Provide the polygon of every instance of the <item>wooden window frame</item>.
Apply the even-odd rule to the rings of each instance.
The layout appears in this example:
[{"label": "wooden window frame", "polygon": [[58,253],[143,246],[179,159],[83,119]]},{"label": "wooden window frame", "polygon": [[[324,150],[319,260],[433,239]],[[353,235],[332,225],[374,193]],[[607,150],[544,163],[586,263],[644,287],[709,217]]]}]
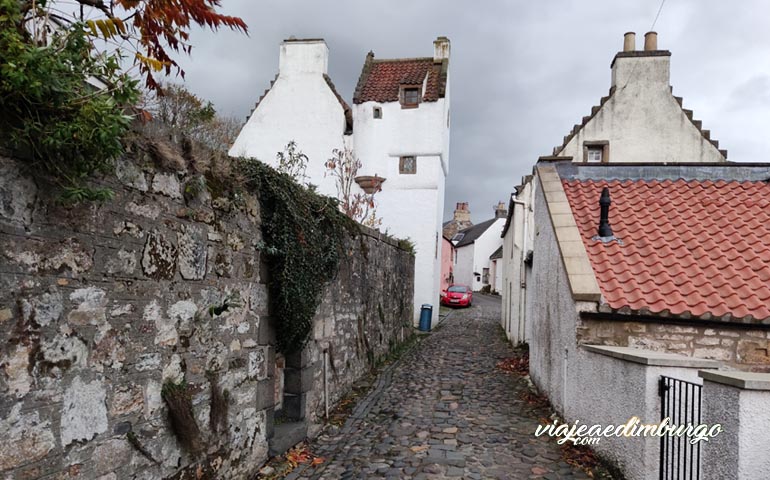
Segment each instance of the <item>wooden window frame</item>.
[{"label": "wooden window frame", "polygon": [[[412,155],[405,156],[399,156],[399,174],[410,175],[417,174],[417,157]],[[414,168],[411,172],[405,170],[405,162],[408,158],[413,160]]]},{"label": "wooden window frame", "polygon": [[[401,108],[404,109],[418,108],[421,101],[422,95],[422,85],[402,85],[401,87],[399,96],[400,100]],[[407,103],[406,98],[406,92],[409,90],[416,90],[417,96],[416,101]]]},{"label": "wooden window frame", "polygon": [[609,141],[605,140],[598,141],[583,141],[583,163],[597,163],[595,162],[588,162],[588,153],[590,149],[594,149],[601,146],[602,152],[602,158],[600,163],[609,163],[610,154],[609,147]]}]

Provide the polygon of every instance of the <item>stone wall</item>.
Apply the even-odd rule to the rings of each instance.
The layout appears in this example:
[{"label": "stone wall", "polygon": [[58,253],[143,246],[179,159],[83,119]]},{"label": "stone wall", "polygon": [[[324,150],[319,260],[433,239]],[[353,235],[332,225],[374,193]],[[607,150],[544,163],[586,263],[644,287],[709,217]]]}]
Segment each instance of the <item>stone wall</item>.
[{"label": "stone wall", "polygon": [[[267,457],[276,393],[274,331],[268,311],[267,276],[256,247],[261,239],[259,202],[251,195],[216,197],[202,180],[212,177],[211,167],[184,158],[169,145],[151,145],[117,164],[117,175],[99,182],[115,191],[115,199],[101,204],[63,205],[51,188],[40,185],[21,172],[17,162],[0,156],[0,323],[3,339],[0,361],[0,433],[7,447],[0,449],[0,474],[4,478],[235,478],[250,478]],[[413,258],[391,242],[372,235],[351,239],[348,257],[327,293],[319,313],[315,337],[302,356],[312,368],[303,370],[314,382],[304,382],[310,421],[315,421],[324,390],[318,391],[320,343],[332,353],[332,399],[340,398],[371,362],[407,335],[403,325],[411,322]],[[176,415],[191,414],[197,426],[174,432],[162,387],[182,384]]]},{"label": "stone wall", "polygon": [[721,361],[728,366],[736,369],[760,372],[770,372],[770,331],[746,326],[740,327],[689,324],[688,325],[633,321],[580,319],[577,329],[579,344],[588,344],[636,347],[650,350],[671,352],[688,356]]}]

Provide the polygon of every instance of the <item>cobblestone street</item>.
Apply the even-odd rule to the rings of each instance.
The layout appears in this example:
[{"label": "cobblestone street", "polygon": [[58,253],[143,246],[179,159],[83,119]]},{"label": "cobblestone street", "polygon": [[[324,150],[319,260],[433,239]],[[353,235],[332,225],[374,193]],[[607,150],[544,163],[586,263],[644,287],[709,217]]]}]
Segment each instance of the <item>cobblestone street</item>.
[{"label": "cobblestone street", "polygon": [[461,478],[475,479],[588,478],[585,474],[564,462],[559,447],[552,439],[536,438],[533,433],[543,413],[520,399],[520,393],[528,388],[524,380],[496,369],[497,362],[512,355],[512,347],[505,341],[499,326],[499,300],[478,295],[471,309],[457,310],[431,335],[380,376],[373,389],[358,405],[342,429],[319,436],[313,443],[313,452],[326,459],[321,465],[300,467],[287,477],[291,479],[384,478],[402,479]]}]

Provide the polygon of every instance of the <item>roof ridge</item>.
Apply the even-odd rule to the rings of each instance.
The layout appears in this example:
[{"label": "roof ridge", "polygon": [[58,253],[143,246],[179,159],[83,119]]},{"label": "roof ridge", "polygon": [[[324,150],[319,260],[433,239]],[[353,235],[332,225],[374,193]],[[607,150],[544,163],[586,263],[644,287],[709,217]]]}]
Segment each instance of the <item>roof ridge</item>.
[{"label": "roof ridge", "polygon": [[420,61],[433,62],[435,58],[431,57],[405,57],[401,58],[381,59],[372,59],[376,63],[384,63],[397,62]]},{"label": "roof ridge", "polygon": [[610,88],[608,95],[601,98],[599,105],[592,106],[590,115],[582,117],[581,124],[574,125],[570,133],[564,137],[563,142],[560,146],[554,147],[553,152],[553,156],[558,156],[565,149],[567,145],[574,137],[590,120],[594,118],[610,98],[614,95],[616,89],[614,86]]},{"label": "roof ridge", "polygon": [[262,94],[258,99],[249,114],[246,118],[246,122],[258,107],[259,105],[269,92],[279,77],[280,73],[277,73],[274,78],[270,83],[270,85]]}]

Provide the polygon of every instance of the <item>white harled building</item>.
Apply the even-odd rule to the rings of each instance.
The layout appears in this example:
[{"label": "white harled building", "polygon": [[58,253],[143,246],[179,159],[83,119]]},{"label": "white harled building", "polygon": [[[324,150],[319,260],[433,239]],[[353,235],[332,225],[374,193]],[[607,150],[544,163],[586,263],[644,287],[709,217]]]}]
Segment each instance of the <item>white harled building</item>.
[{"label": "white harled building", "polygon": [[281,44],[278,76],[260,99],[229,152],[231,156],[252,157],[277,166],[276,156],[291,140],[309,158],[307,176],[322,194],[337,196],[334,179],[326,174],[325,163],[334,149],[351,148],[362,164],[357,180],[358,188],[367,188],[376,176],[383,190],[376,194],[377,214],[383,221],[380,229],[396,237],[409,239],[415,244],[415,323],[422,304],[433,304],[433,321],[437,320],[441,261],[440,251],[445,182],[449,167],[450,110],[449,71],[450,41],[440,36],[434,43],[434,56],[416,58],[376,59],[371,51],[367,56],[353,97],[352,110],[337,91],[328,75],[329,49],[321,39],[287,40]]}]

